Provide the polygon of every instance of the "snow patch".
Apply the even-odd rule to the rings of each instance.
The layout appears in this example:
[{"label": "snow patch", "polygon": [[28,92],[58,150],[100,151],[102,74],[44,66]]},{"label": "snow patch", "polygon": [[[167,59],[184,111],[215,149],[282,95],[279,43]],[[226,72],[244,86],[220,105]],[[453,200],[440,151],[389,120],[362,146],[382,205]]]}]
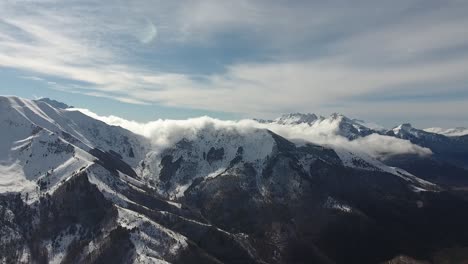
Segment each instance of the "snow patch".
[{"label": "snow patch", "polygon": [[175,257],[182,250],[188,247],[187,238],[164,227],[142,215],[133,211],[119,207],[118,206],[118,218],[117,223],[121,226],[131,230],[131,238],[130,238],[136,249],[137,255],[142,261],[151,260],[157,260],[166,263],[164,259],[170,259]]},{"label": "snow patch", "polygon": [[324,203],[324,208],[333,209],[341,211],[346,213],[350,213],[353,211],[351,207],[334,199],[334,198],[329,196],[325,202]]}]

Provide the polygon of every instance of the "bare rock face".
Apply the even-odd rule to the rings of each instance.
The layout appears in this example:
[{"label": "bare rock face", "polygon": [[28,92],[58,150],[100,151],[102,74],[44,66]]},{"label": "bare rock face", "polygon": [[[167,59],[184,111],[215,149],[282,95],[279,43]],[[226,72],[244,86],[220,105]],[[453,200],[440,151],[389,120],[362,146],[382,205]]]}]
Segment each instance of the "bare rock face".
[{"label": "bare rock face", "polygon": [[217,149],[213,147],[211,147],[206,156],[207,161],[211,164],[212,163],[216,161],[221,160],[224,158],[224,148],[222,147]]}]

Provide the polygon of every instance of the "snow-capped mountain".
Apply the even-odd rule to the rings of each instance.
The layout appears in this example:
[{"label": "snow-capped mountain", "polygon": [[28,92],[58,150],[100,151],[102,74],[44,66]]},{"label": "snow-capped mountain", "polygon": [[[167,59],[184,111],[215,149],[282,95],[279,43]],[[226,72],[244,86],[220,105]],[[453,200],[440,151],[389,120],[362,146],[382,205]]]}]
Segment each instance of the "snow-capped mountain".
[{"label": "snow-capped mountain", "polygon": [[429,138],[427,137],[436,138],[441,138],[443,137],[438,137],[438,135],[434,135],[434,133],[425,132],[425,131],[417,129],[412,127],[412,125],[408,123],[404,123],[396,127],[389,131],[388,130],[388,134],[396,136],[402,138]]},{"label": "snow-capped mountain", "polygon": [[248,132],[244,132],[233,129],[222,129],[206,128],[196,133],[196,138],[190,139],[185,138],[178,142],[173,146],[162,151],[150,151],[141,164],[141,176],[148,180],[149,184],[154,183],[160,186],[155,186],[162,195],[167,194],[171,197],[181,197],[186,189],[190,186],[195,179],[207,178],[208,179],[216,177],[234,166],[238,163],[248,163],[260,174],[266,161],[273,151],[275,146],[275,142],[270,132],[266,130],[252,130]]},{"label": "snow-capped mountain", "polygon": [[48,98],[40,98],[33,101],[48,103],[47,104],[54,107],[55,108],[60,109],[64,109],[73,108],[73,106],[70,106],[64,103]]},{"label": "snow-capped mountain", "polygon": [[376,131],[370,128],[365,126],[359,122],[355,120],[353,120],[341,114],[333,113],[328,119],[338,123],[338,134],[342,136],[351,140],[354,139],[367,136],[371,134],[376,133]]},{"label": "snow-capped mountain", "polygon": [[[351,140],[369,135],[379,131],[366,126],[368,124],[361,120],[351,119],[341,114],[334,113],[328,117],[319,116],[318,118],[315,114],[290,113],[292,114],[285,114],[273,120],[256,120],[264,124],[273,124],[289,126],[302,125],[306,125],[310,126],[314,129],[321,130],[319,129],[325,128],[328,132],[332,132]],[[373,127],[379,127],[375,123]]]},{"label": "snow-capped mountain", "polygon": [[[380,126],[375,124],[356,119],[352,119],[340,114],[332,114],[329,118],[319,117],[311,122],[299,122],[301,114],[288,114],[275,120],[282,120],[282,122],[272,121],[262,123],[277,125],[288,127],[292,131],[298,130],[303,134],[307,135],[311,134],[310,138],[316,142],[332,143],[337,153],[347,153],[351,151],[345,147],[340,147],[341,144],[353,145],[353,141],[357,144],[363,144],[365,149],[365,142],[370,142],[367,148],[389,145],[397,145],[406,142],[430,150],[432,155],[420,155],[408,152],[396,153],[386,153],[385,147],[380,151],[383,155],[378,157],[380,161],[390,166],[403,168],[424,179],[434,181],[441,184],[453,184],[465,186],[468,182],[468,176],[465,170],[468,166],[468,141],[466,136],[449,137],[415,128],[409,124],[402,124],[392,129],[387,130]],[[402,141],[391,141],[384,137],[389,137],[404,140]],[[366,154],[358,153],[362,159],[366,159]],[[351,143],[344,141],[338,137],[343,137],[351,141]],[[292,118],[295,122],[287,122],[288,118]],[[269,128],[282,132],[274,126]],[[356,154],[356,149],[352,149],[351,153]],[[322,139],[318,136],[325,134]]]},{"label": "snow-capped mountain", "polygon": [[304,123],[307,124],[312,125],[316,120],[317,122],[318,118],[315,114],[307,113],[309,114],[296,113],[292,113],[290,114],[286,114],[279,117],[272,121],[272,122],[285,125],[295,125]]},{"label": "snow-capped mountain", "polygon": [[13,97],[0,97],[0,127],[2,134],[0,141],[1,162],[0,166],[3,175],[11,176],[3,182],[1,188],[7,191],[14,190],[16,181],[11,181],[12,177],[21,181],[20,187],[27,187],[32,192],[36,192],[34,186],[39,184],[42,189],[48,184],[54,185],[78,169],[88,165],[94,160],[93,149],[99,149],[106,152],[111,151],[122,158],[125,162],[135,165],[141,160],[146,152],[145,148],[147,140],[130,132],[118,127],[112,127],[102,122],[93,119],[77,111],[70,111],[60,108],[55,108],[42,101],[34,101]]},{"label": "snow-capped mountain", "polygon": [[356,119],[352,119],[352,121],[362,126],[375,131],[380,132],[384,131],[385,129],[385,127],[376,123],[370,122],[364,120]]},{"label": "snow-capped mountain", "polygon": [[[28,100],[15,97],[0,97],[0,262],[5,263],[316,263],[380,263],[403,255],[428,260],[454,246],[468,246],[468,202],[449,187],[421,179],[425,176],[411,173],[401,168],[389,166],[372,156],[345,146],[292,141],[260,126],[245,127],[231,123],[220,126],[208,123],[187,129],[191,133],[181,133],[177,140],[162,145],[154,138],[148,138],[94,119],[59,102],[51,100]],[[292,114],[267,122],[286,127],[299,126],[303,129],[319,129],[323,126],[332,127],[331,131],[351,142],[377,133],[360,122],[338,114],[325,118],[309,114]],[[393,137],[421,137],[421,133],[405,126],[393,130]],[[153,137],[168,136],[166,132],[156,130]]]},{"label": "snow-capped mountain", "polygon": [[438,159],[457,165],[457,166],[468,167],[468,143],[459,137],[449,137],[439,134],[424,131],[424,130],[414,128],[409,124],[402,124],[386,132],[387,135],[408,140],[415,144],[425,147],[430,148]]}]

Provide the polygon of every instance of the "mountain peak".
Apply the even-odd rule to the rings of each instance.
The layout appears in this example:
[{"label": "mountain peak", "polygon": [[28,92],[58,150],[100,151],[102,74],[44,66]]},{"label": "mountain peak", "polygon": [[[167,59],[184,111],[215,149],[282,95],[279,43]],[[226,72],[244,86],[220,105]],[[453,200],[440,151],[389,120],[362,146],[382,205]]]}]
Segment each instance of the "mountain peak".
[{"label": "mountain peak", "polygon": [[332,113],[330,116],[330,118],[335,119],[341,118],[345,118],[347,117],[342,114],[338,113],[334,112],[336,113]]},{"label": "mountain peak", "polygon": [[343,114],[334,112],[336,113],[332,113],[329,118],[330,120],[334,120],[343,121],[349,123],[357,124],[360,122],[357,122],[353,119],[349,118]]},{"label": "mountain peak", "polygon": [[402,132],[408,132],[412,130],[414,130],[414,129],[410,123],[404,123],[400,125],[394,128],[393,127],[393,132],[396,134],[398,134]]},{"label": "mountain peak", "polygon": [[48,98],[40,98],[33,101],[39,102],[43,102],[48,104],[56,108],[62,109],[73,108],[73,106],[70,106],[62,102]]},{"label": "mountain peak", "polygon": [[411,124],[409,123],[404,123],[399,126],[401,129],[409,129],[413,128]]},{"label": "mountain peak", "polygon": [[283,124],[297,124],[306,123],[310,125],[311,124],[317,120],[318,118],[315,114],[311,113],[291,113],[287,114],[284,114],[280,117],[274,120],[276,123]]}]

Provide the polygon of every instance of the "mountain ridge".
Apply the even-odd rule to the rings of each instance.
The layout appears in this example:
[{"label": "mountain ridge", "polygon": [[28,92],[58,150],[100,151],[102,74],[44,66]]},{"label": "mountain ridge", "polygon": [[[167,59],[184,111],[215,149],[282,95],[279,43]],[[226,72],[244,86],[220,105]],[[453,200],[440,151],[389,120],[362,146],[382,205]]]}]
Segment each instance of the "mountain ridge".
[{"label": "mountain ridge", "polygon": [[[55,107],[46,102],[28,100],[15,97],[0,97],[0,129],[4,132],[0,142],[1,153],[0,225],[2,261],[22,263],[34,262],[97,263],[107,262],[120,263],[273,263],[381,263],[403,254],[418,259],[430,260],[443,249],[453,247],[451,240],[468,247],[468,201],[453,188],[461,185],[446,185],[453,182],[409,172],[379,159],[350,149],[304,142],[296,143],[266,128],[213,124],[209,122],[195,130],[189,126],[190,133],[170,130],[183,136],[163,147],[148,138],[92,118],[78,111]],[[348,133],[350,143],[369,136],[354,121],[341,115],[319,121],[332,124]],[[302,126],[288,123],[279,126]],[[433,229],[439,232],[424,232]]]}]

